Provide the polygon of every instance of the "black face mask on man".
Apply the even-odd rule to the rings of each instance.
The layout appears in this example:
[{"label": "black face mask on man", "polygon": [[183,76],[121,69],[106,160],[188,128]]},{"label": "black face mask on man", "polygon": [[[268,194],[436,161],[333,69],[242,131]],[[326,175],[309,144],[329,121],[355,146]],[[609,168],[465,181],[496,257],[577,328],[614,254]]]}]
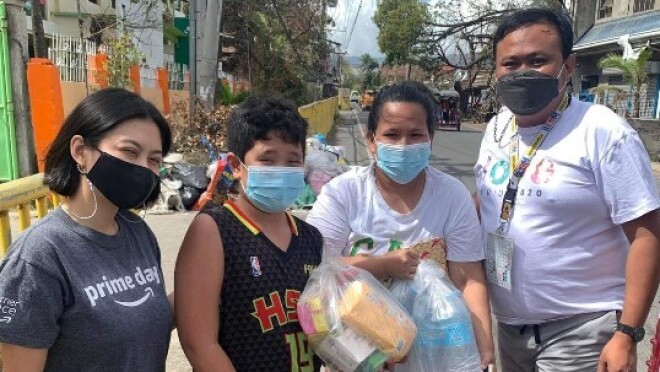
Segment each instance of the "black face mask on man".
[{"label": "black face mask on man", "polygon": [[103,194],[107,200],[120,209],[128,209],[140,207],[144,204],[158,184],[159,180],[158,176],[147,168],[127,162],[101,151],[101,155],[92,168],[88,171],[87,176],[88,180]]},{"label": "black face mask on man", "polygon": [[527,70],[515,71],[505,75],[496,82],[496,96],[498,101],[512,111],[515,115],[528,116],[533,115],[544,109],[559,93],[559,77],[563,71],[563,65],[557,77],[542,73],[535,70]]}]

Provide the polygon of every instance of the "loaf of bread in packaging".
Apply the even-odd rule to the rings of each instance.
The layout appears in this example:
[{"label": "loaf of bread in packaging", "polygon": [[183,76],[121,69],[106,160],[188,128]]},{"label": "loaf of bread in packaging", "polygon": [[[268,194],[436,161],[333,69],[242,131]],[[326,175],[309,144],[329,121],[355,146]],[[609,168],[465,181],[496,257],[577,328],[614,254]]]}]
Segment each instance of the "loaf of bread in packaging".
[{"label": "loaf of bread in packaging", "polygon": [[418,242],[409,247],[410,250],[419,254],[421,259],[430,259],[434,261],[440,265],[447,272],[447,267],[446,252],[447,250],[445,241],[441,238],[433,238]]},{"label": "loaf of bread in packaging", "polygon": [[343,322],[373,342],[384,352],[397,361],[403,358],[408,352],[415,338],[417,330],[411,319],[397,303],[371,287],[363,281],[354,281],[346,288],[343,294],[340,306],[340,316]]}]

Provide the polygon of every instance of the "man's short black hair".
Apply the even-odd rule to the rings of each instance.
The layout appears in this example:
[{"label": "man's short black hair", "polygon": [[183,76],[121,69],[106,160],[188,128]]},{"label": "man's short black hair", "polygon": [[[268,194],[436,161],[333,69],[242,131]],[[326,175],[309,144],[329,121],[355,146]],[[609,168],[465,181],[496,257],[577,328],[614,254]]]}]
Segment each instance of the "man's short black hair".
[{"label": "man's short black hair", "polygon": [[534,24],[547,23],[556,28],[560,36],[561,45],[563,58],[565,59],[572,53],[573,43],[572,21],[570,17],[562,12],[549,8],[531,8],[516,11],[503,18],[494,35],[493,44],[493,57],[496,58],[497,45],[510,33],[520,28]]},{"label": "man's short black hair", "polygon": [[397,102],[416,103],[423,107],[426,113],[426,119],[429,135],[433,137],[435,129],[435,120],[436,106],[431,91],[423,83],[412,81],[404,81],[385,87],[379,91],[374,100],[371,109],[368,119],[367,127],[368,131],[375,134],[384,104],[390,102]]},{"label": "man's short black hair", "polygon": [[300,145],[304,156],[308,124],[306,120],[300,115],[296,106],[293,102],[280,97],[250,96],[247,100],[234,109],[230,115],[228,131],[227,146],[228,150],[236,155],[243,162],[245,154],[253,147],[256,141],[267,139],[269,135],[276,135],[284,141],[291,144]]},{"label": "man's short black hair", "polygon": [[[154,105],[132,92],[119,88],[107,88],[94,93],[87,97],[77,105],[64,121],[63,125],[50,146],[45,156],[44,184],[51,190],[58,194],[69,197],[74,195],[80,185],[80,172],[77,168],[77,162],[71,157],[70,146],[71,139],[78,134],[83,137],[85,145],[95,149],[109,132],[126,121],[133,119],[143,119],[152,120],[159,129],[163,156],[168,153],[172,144],[172,136],[170,128],[166,120]],[[144,204],[150,205],[158,199],[160,192],[160,182]]]}]

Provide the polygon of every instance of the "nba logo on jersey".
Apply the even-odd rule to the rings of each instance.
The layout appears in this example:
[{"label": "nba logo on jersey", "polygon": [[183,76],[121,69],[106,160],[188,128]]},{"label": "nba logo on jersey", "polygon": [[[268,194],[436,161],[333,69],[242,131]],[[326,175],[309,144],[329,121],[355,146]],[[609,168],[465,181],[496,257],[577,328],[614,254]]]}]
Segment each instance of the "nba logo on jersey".
[{"label": "nba logo on jersey", "polygon": [[262,275],[262,272],[260,266],[259,258],[256,256],[251,256],[250,259],[250,263],[253,277],[258,277]]}]

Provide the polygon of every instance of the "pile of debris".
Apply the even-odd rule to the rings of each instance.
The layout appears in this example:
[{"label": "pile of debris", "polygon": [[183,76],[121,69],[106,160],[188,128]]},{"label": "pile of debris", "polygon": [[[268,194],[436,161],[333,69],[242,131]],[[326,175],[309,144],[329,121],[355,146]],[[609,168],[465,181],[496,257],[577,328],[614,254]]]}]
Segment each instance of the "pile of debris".
[{"label": "pile of debris", "polygon": [[[174,104],[171,113],[167,118],[171,126],[173,135],[173,146],[172,151],[184,154],[195,154],[201,152],[207,152],[212,148],[221,151],[226,150],[227,129],[229,117],[232,107],[230,106],[220,106],[215,108],[209,112],[205,111],[201,106],[195,111],[195,115],[191,119],[187,104],[181,101]],[[210,161],[207,158],[205,162]]]}]

